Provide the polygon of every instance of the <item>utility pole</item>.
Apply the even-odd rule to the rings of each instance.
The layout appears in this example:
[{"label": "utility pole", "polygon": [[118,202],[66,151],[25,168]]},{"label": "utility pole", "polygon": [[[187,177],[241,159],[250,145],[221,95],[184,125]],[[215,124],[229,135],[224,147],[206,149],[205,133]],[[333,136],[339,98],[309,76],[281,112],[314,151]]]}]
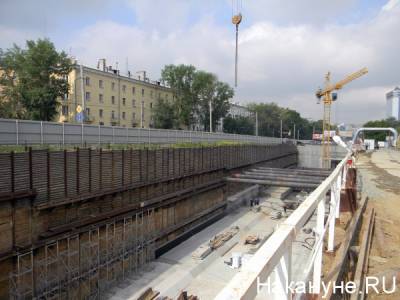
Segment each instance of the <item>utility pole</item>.
[{"label": "utility pole", "polygon": [[210,133],[212,133],[212,104],[210,99],[209,104],[209,111],[210,127]]},{"label": "utility pole", "polygon": [[283,127],[283,122],[281,118],[280,123],[280,132],[281,144],[283,141],[283,131],[282,133]]},{"label": "utility pole", "polygon": [[83,69],[83,65],[81,63],[80,68],[81,85],[81,90],[82,106],[82,110],[85,111],[85,102],[84,85]]},{"label": "utility pole", "polygon": [[260,135],[258,133],[258,113],[256,110],[255,115],[255,134],[256,136]]},{"label": "utility pole", "polygon": [[293,134],[294,140],[296,140],[296,126],[294,122],[294,125]]}]

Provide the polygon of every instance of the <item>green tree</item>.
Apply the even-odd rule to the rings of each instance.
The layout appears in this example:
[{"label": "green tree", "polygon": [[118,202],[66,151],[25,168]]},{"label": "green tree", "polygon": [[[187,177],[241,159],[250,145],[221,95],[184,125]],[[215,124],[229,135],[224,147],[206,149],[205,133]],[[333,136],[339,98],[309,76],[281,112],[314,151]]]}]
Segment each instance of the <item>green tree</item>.
[{"label": "green tree", "polygon": [[[384,128],[390,127],[395,128],[399,133],[400,129],[400,121],[398,121],[394,118],[387,118],[389,119],[379,120],[372,120],[367,122],[362,126],[365,127],[371,127],[375,128],[379,127]],[[365,138],[370,139],[374,139],[380,141],[385,141],[386,137],[388,133],[386,132],[365,132],[364,134]]]},{"label": "green tree", "polygon": [[212,115],[212,130],[215,130],[216,126],[219,122],[221,118],[225,117],[229,109],[230,104],[229,101],[234,95],[233,89],[227,84],[219,81],[214,74],[202,71],[198,71],[195,76],[194,85],[194,89],[197,95],[199,104],[196,112],[202,125],[203,125],[205,131],[209,131],[210,123],[210,103],[211,101]]},{"label": "green tree", "polygon": [[175,126],[179,126],[179,124],[175,124],[176,118],[177,120],[175,113],[175,107],[173,103],[169,103],[169,102],[163,99],[159,99],[153,111],[154,123],[155,128],[168,129],[174,128]]},{"label": "green tree", "polygon": [[22,49],[15,44],[12,48],[5,51],[1,50],[0,55],[0,68],[1,72],[0,83],[3,87],[0,99],[1,104],[0,113],[5,113],[4,117],[15,117],[29,119],[48,121],[53,120],[56,114],[59,103],[58,98],[63,96],[68,93],[69,86],[66,79],[73,66],[70,60],[65,52],[57,52],[53,44],[47,39],[39,39],[35,41],[30,40],[26,42],[26,49]]},{"label": "green tree", "polygon": [[223,119],[223,128],[224,132],[228,133],[241,134],[253,135],[255,131],[255,129],[254,120],[249,118],[239,116],[241,117],[234,118],[230,116],[227,117]]},{"label": "green tree", "polygon": [[280,125],[282,119],[282,132],[283,137],[293,138],[295,128],[296,139],[299,135],[299,139],[312,139],[313,126],[317,126],[319,123],[311,122],[301,116],[297,111],[287,108],[280,107],[275,103],[252,103],[248,105],[249,111],[257,112],[259,128],[259,135],[264,136],[271,136],[280,137]]},{"label": "green tree", "polygon": [[196,67],[189,65],[184,65],[182,64],[177,66],[175,65],[166,65],[163,69],[161,73],[162,80],[170,86],[175,92],[175,100],[177,123],[184,125],[188,127],[193,123],[194,117],[196,111],[195,109],[198,103],[198,98],[196,93],[193,88],[194,79],[196,71]]}]

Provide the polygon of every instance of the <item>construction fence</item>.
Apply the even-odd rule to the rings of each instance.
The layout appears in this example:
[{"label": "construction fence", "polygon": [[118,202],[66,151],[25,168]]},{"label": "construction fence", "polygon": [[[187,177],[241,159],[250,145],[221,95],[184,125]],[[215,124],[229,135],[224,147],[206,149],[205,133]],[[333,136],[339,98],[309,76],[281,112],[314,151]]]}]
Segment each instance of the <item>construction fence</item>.
[{"label": "construction fence", "polygon": [[196,131],[136,128],[106,126],[98,125],[76,124],[35,121],[26,120],[4,119],[0,119],[0,145],[91,145],[114,144],[157,144],[190,143],[227,141],[252,143],[261,144],[277,144],[286,141],[286,139],[248,135],[242,135],[222,133],[212,133],[201,131]]}]

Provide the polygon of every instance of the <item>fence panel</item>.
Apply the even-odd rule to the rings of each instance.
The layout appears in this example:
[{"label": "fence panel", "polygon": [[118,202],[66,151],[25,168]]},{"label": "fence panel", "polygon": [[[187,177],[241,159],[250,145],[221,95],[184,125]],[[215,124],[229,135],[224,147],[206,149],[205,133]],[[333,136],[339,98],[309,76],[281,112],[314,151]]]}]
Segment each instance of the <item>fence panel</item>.
[{"label": "fence panel", "polygon": [[24,120],[4,119],[0,119],[0,145],[12,145],[59,144],[84,145],[117,144],[148,144],[152,143],[157,144],[185,143],[214,142],[220,141],[245,142],[260,144],[279,144],[283,141],[279,138],[221,133],[214,133],[199,131],[152,129],[117,127],[77,124],[47,122]]}]

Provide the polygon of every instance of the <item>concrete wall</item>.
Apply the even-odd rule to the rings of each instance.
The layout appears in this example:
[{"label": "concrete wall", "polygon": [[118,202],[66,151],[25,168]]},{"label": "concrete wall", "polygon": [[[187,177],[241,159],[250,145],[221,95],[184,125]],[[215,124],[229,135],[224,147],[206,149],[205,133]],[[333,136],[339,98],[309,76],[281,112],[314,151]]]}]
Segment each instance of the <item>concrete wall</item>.
[{"label": "concrete wall", "polygon": [[[322,168],[322,145],[313,145],[307,144],[305,145],[297,145],[298,153],[298,167],[317,168]],[[340,160],[344,158],[346,154],[346,150],[339,146],[335,145],[331,145],[331,155],[332,159],[336,160]]]}]

